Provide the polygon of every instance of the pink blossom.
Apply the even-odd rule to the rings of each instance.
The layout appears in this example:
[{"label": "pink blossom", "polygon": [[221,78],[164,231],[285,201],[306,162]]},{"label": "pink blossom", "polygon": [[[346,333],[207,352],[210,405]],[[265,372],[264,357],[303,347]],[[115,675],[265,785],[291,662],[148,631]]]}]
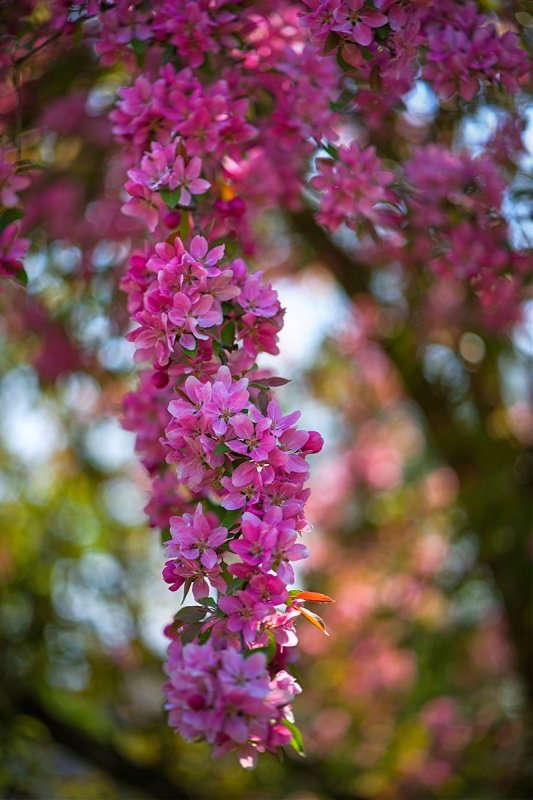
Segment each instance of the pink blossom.
[{"label": "pink blossom", "polygon": [[248,405],[249,395],[246,389],[248,382],[246,378],[239,381],[233,381],[229,369],[223,365],[218,371],[215,381],[212,385],[209,401],[204,404],[203,411],[205,417],[210,420],[213,432],[218,436],[223,436],[226,432],[238,413]]},{"label": "pink blossom", "polygon": [[270,452],[275,446],[275,439],[270,432],[271,421],[267,417],[263,417],[258,410],[252,407],[248,414],[236,414],[231,421],[231,427],[236,438],[232,438],[232,433],[228,434],[227,446],[236,453],[244,455],[257,462],[267,461]]},{"label": "pink blossom", "polygon": [[220,608],[227,616],[227,626],[230,631],[237,632],[241,632],[246,644],[250,645],[254,642],[260,622],[269,613],[269,606],[246,593],[241,591],[233,595],[226,595],[219,598],[218,604]]},{"label": "pink blossom", "polygon": [[163,573],[164,580],[168,583],[171,591],[176,591],[180,588],[189,580],[192,584],[193,595],[196,601],[209,595],[209,584],[219,591],[225,591],[226,587],[226,583],[222,576],[220,569],[217,564],[211,567],[207,567],[195,560],[185,558],[184,557],[167,561]]},{"label": "pink blossom", "polygon": [[219,561],[217,550],[224,542],[227,536],[227,529],[216,525],[216,517],[205,515],[202,510],[202,505],[198,504],[194,515],[185,514],[181,517],[170,517],[170,524],[171,538],[165,545],[167,554],[171,556],[182,556],[187,559],[194,560],[199,558],[202,565],[208,569],[213,569]]},{"label": "pink blossom", "polygon": [[340,4],[333,12],[333,21],[332,30],[363,46],[369,46],[373,40],[373,29],[387,24],[387,16],[373,9],[365,7],[365,0],[341,0]]},{"label": "pink blossom", "polygon": [[265,563],[270,562],[271,558],[272,550],[277,538],[277,532],[275,528],[271,528],[255,515],[249,512],[245,512],[242,516],[241,527],[242,536],[230,543],[230,550],[240,556],[245,563],[257,566],[264,562]]},{"label": "pink blossom", "polygon": [[196,345],[195,339],[202,340],[208,340],[207,332],[202,332],[199,328],[210,328],[222,322],[222,313],[219,305],[212,296],[205,294],[192,299],[183,292],[178,292],[173,299],[173,306],[168,315],[169,319],[177,328],[179,335],[179,344],[186,350],[193,350]]},{"label": "pink blossom", "polygon": [[341,146],[338,151],[338,160],[319,158],[316,163],[318,174],[310,180],[311,185],[320,192],[320,210],[317,217],[320,222],[333,232],[343,223],[354,229],[361,223],[379,224],[383,216],[380,205],[386,202],[391,202],[395,197],[388,188],[394,179],[393,173],[383,168],[378,158],[374,147],[361,148],[355,140],[349,147]]}]

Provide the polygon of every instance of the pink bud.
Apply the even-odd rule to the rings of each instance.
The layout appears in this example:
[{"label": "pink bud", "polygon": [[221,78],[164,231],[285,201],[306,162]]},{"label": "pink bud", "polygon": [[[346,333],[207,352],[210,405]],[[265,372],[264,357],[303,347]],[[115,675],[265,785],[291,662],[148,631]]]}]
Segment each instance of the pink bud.
[{"label": "pink bud", "polygon": [[163,218],[164,223],[169,229],[173,229],[178,227],[181,221],[181,212],[173,210],[165,214]]},{"label": "pink bud", "polygon": [[167,371],[157,371],[151,376],[151,381],[154,386],[159,389],[165,388],[169,382],[169,377]]},{"label": "pink bud", "polygon": [[188,698],[188,703],[189,707],[195,711],[202,710],[205,706],[205,701],[204,697],[198,694],[195,694]]}]

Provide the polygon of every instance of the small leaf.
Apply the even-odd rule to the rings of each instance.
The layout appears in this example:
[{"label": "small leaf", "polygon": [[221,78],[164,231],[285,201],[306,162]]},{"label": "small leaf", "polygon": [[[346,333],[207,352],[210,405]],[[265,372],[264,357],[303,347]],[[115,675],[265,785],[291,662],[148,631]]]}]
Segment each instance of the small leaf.
[{"label": "small leaf", "polygon": [[211,627],[206,630],[201,631],[198,635],[198,641],[200,644],[204,644],[207,642],[211,635],[213,628]]},{"label": "small leaf", "polygon": [[331,52],[337,48],[339,44],[339,37],[337,33],[332,30],[330,30],[326,39],[323,49],[323,56]]},{"label": "small leaf", "polygon": [[146,51],[147,47],[147,42],[137,39],[133,39],[130,41],[130,45],[135,54],[139,56],[143,55]]},{"label": "small leaf", "polygon": [[272,659],[276,656],[278,649],[278,645],[274,635],[272,631],[268,629],[267,633],[269,642],[266,648],[266,653],[268,662],[272,661]]},{"label": "small leaf", "polygon": [[221,443],[216,446],[214,450],[214,454],[217,455],[223,454],[230,451],[230,449],[225,443]]},{"label": "small leaf", "polygon": [[229,529],[233,526],[238,517],[242,514],[242,509],[236,509],[232,510],[228,510],[222,519],[221,522],[222,527]]},{"label": "small leaf", "polygon": [[318,592],[308,591],[297,591],[293,596],[294,599],[305,601],[319,602],[324,603],[328,603],[335,602],[332,598],[324,594]]},{"label": "small leaf", "polygon": [[18,269],[13,275],[14,278],[17,282],[26,287],[28,284],[28,276],[25,270],[23,269]]},{"label": "small leaf", "polygon": [[206,608],[199,606],[187,606],[179,610],[174,618],[187,623],[196,623],[201,621],[205,616],[207,612]]},{"label": "small leaf", "polygon": [[0,217],[0,233],[10,224],[14,222],[23,217],[23,213],[20,209],[16,208],[9,208],[4,211]]},{"label": "small leaf", "polygon": [[147,41],[143,41],[138,39],[134,39],[130,41],[130,45],[135,55],[138,67],[143,67],[146,59]]},{"label": "small leaf", "polygon": [[300,608],[300,613],[312,624],[327,636],[329,636],[329,632],[328,632],[325,624],[321,617],[305,608]]},{"label": "small leaf", "polygon": [[179,199],[181,192],[181,187],[173,190],[165,189],[160,189],[160,195],[162,199],[165,203],[169,209],[174,209],[178,205]]},{"label": "small leaf", "polygon": [[225,594],[228,595],[233,593],[244,585],[244,579],[240,578],[234,578],[229,581],[227,585]]},{"label": "small leaf", "polygon": [[291,382],[290,380],[282,377],[275,376],[267,379],[266,382],[269,387],[280,387],[286,385]]},{"label": "small leaf", "polygon": [[234,344],[235,340],[235,325],[232,321],[222,328],[221,335],[221,340],[223,344],[228,346]]},{"label": "small leaf", "polygon": [[163,53],[163,62],[164,64],[168,63],[175,58],[176,53],[175,52],[175,48],[168,42],[165,46]]},{"label": "small leaf", "polygon": [[203,597],[205,598],[201,598],[197,601],[202,605],[204,605],[210,608],[214,609],[218,608],[216,602],[213,598],[209,597]]},{"label": "small leaf", "polygon": [[390,35],[391,31],[391,29],[389,25],[384,25],[386,26],[382,26],[375,31],[376,38],[382,41],[384,41]]},{"label": "small leaf", "polygon": [[338,50],[336,56],[338,65],[340,66],[343,71],[347,71],[350,69],[350,65],[346,62],[342,55],[340,50]]},{"label": "small leaf", "polygon": [[181,640],[183,644],[186,644],[193,641],[195,639],[200,635],[202,631],[202,627],[201,623],[193,623],[186,626],[181,636]]},{"label": "small leaf", "polygon": [[188,239],[191,228],[190,214],[183,212],[182,215],[178,230],[179,232],[179,238],[185,243]]},{"label": "small leaf", "polygon": [[269,401],[269,396],[267,392],[261,389],[258,396],[258,406],[260,411],[265,415],[267,414],[268,405]]},{"label": "small leaf", "polygon": [[334,145],[330,143],[325,143],[327,144],[323,144],[323,148],[328,154],[332,158],[336,160],[338,160],[338,149]]},{"label": "small leaf", "polygon": [[293,748],[301,757],[305,757],[305,753],[302,734],[300,730],[296,724],[287,719],[282,720],[283,725],[288,728],[292,735],[290,742],[290,744]]},{"label": "small leaf", "polygon": [[193,578],[188,578],[184,585],[184,589],[182,601],[183,600],[184,602],[190,590],[193,583]]}]

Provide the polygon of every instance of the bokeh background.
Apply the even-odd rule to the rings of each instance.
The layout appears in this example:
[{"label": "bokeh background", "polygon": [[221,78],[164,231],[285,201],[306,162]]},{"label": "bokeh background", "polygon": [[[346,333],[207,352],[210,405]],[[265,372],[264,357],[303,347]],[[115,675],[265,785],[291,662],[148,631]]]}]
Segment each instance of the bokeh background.
[{"label": "bokeh background", "polygon": [[[163,628],[179,603],[161,581],[162,555],[158,532],[148,528],[143,512],[149,484],[134,455],[134,435],[121,426],[123,396],[134,384],[131,346],[123,339],[129,322],[118,284],[136,229],[120,212],[121,171],[106,118],[124,76],[119,66],[104,68],[82,44],[35,57],[20,98],[22,151],[46,166],[25,202],[32,247],[26,265],[28,288],[4,281],[0,296],[0,731],[0,793],[3,798],[243,800],[519,799],[531,796],[528,720],[531,688],[531,359],[533,355],[533,304],[525,302],[523,320],[506,336],[493,336],[420,307],[419,289],[395,263],[368,270],[347,253],[342,236],[333,242],[315,227],[311,215],[271,211],[257,223],[264,256],[251,263],[268,271],[288,312],[274,371],[292,381],[277,394],[284,408],[303,408],[303,425],[323,432],[325,452],[314,458],[308,542],[312,555],[298,575],[300,584],[337,598],[324,612],[330,638],[301,622],[301,659],[296,667],[304,689],[296,708],[305,739],[308,759],[263,757],[255,773],[243,772],[231,756],[212,762],[203,744],[186,745],[166,726],[162,695]],[[500,111],[483,97],[467,113],[442,115],[429,87],[420,82],[405,100],[401,136],[452,141],[479,153],[496,130]],[[531,239],[525,176],[532,162],[529,123],[506,211],[519,245]],[[12,113],[15,101],[8,92],[1,100],[4,113]],[[434,307],[454,306],[454,297],[438,296]],[[518,99],[523,118],[532,119],[525,99]]]}]

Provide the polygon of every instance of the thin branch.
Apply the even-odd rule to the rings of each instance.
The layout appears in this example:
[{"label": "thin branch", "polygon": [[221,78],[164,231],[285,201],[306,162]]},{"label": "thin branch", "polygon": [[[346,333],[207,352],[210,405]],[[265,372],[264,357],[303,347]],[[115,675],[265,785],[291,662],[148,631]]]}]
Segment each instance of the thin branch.
[{"label": "thin branch", "polygon": [[59,29],[46,40],[15,60],[13,64],[16,68],[27,60],[39,52],[47,46],[58,39],[62,35],[63,31]]}]

